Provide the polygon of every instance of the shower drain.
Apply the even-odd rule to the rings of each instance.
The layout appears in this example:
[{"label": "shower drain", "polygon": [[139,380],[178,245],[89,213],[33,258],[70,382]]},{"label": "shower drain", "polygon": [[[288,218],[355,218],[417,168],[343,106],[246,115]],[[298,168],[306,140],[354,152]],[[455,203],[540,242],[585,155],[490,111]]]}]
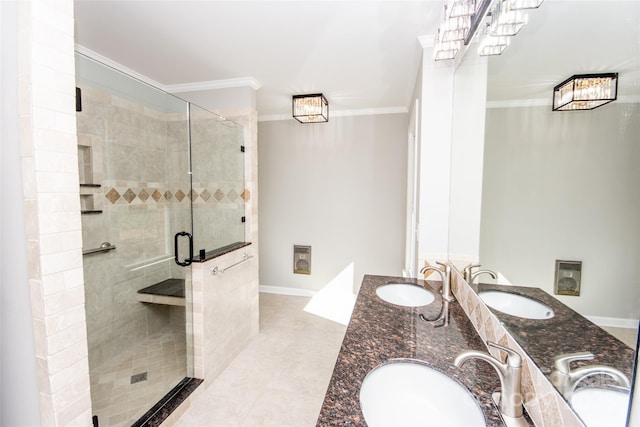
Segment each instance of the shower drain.
[{"label": "shower drain", "polygon": [[147,380],[147,372],[142,373],[136,374],[131,376],[131,384],[133,384]]}]

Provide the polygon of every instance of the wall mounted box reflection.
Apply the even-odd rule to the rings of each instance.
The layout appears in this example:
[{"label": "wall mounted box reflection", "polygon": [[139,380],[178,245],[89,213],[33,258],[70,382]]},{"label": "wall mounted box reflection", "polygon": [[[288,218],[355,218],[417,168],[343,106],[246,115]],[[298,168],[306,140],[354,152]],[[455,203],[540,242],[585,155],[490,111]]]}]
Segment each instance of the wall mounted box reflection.
[{"label": "wall mounted box reflection", "polygon": [[556,260],[555,269],[554,292],[558,295],[580,296],[580,291],[582,261],[570,261]]},{"label": "wall mounted box reflection", "polygon": [[298,274],[305,274],[310,275],[311,267],[311,246],[294,245],[293,273]]}]

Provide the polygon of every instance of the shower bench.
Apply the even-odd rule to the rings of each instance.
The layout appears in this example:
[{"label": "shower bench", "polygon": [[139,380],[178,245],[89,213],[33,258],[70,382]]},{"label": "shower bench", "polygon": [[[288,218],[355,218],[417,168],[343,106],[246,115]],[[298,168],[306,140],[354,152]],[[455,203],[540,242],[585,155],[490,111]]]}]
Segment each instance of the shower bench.
[{"label": "shower bench", "polygon": [[185,279],[167,279],[158,283],[142,289],[137,292],[137,298],[139,302],[177,306],[185,306]]}]

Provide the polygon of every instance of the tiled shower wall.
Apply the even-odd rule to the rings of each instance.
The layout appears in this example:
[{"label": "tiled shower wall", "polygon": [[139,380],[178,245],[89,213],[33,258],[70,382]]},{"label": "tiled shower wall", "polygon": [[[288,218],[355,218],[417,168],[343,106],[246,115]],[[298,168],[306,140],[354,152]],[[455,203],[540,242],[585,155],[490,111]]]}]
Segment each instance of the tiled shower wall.
[{"label": "tiled shower wall", "polygon": [[111,359],[121,350],[153,334],[171,323],[171,307],[163,305],[139,303],[136,298],[137,291],[171,277],[184,278],[187,270],[174,266],[172,237],[177,231],[190,229],[190,210],[188,197],[184,196],[189,190],[186,107],[184,113],[168,113],[155,110],[89,86],[82,86],[82,111],[77,114],[78,143],[79,151],[87,153],[79,165],[81,178],[100,187],[81,187],[81,194],[92,201],[82,207],[102,212],[84,214],[81,220],[84,249],[97,248],[105,241],[116,245],[116,250],[84,256],[85,290],[90,367],[96,367]]},{"label": "tiled shower wall", "polygon": [[19,119],[26,229],[28,249],[28,269],[41,421],[42,426],[91,426],[91,420],[82,263],[82,243],[78,180],[74,88],[75,79],[73,1],[69,0],[49,1],[37,0],[18,1],[18,30]]}]

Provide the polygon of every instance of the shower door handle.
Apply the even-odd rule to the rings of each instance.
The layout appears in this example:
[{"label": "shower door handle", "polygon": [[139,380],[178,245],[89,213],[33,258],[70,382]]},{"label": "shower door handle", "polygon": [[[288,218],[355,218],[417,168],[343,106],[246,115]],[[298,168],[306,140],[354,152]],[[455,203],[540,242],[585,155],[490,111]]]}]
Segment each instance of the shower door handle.
[{"label": "shower door handle", "polygon": [[[175,234],[174,239],[174,251],[175,261],[177,265],[182,266],[187,266],[192,263],[193,255],[193,243],[192,236],[189,232],[182,231]],[[178,241],[181,236],[187,236],[189,243],[189,258],[188,258],[181,262],[179,259]]]}]

